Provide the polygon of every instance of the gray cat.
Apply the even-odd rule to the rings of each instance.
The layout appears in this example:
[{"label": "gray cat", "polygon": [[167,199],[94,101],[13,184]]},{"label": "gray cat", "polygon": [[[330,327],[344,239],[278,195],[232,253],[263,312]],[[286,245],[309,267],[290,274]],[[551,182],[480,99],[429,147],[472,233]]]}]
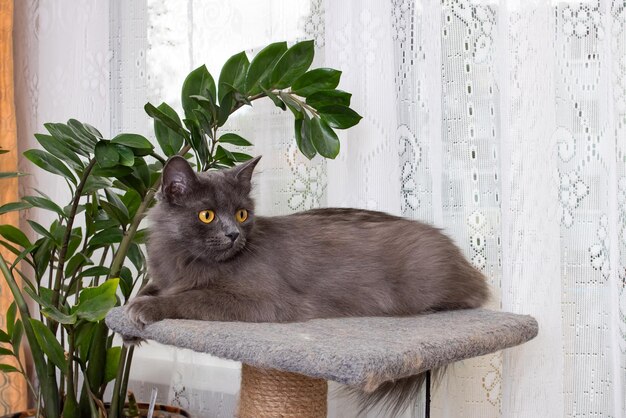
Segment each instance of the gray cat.
[{"label": "gray cat", "polygon": [[[452,240],[432,226],[374,211],[333,208],[312,210],[285,216],[269,217],[256,216],[250,195],[252,173],[260,157],[231,169],[196,174],[183,157],[172,157],[164,168],[162,187],[157,205],[149,212],[150,232],[147,247],[151,282],[126,306],[130,318],[139,327],[167,318],[225,321],[270,322],[304,321],[308,319],[351,316],[394,316],[413,315],[429,311],[480,307],[488,298],[489,292],[484,276],[467,261]],[[424,376],[418,375],[384,385],[372,393],[360,395],[362,406],[368,407],[381,401],[397,412],[414,396]]]}]

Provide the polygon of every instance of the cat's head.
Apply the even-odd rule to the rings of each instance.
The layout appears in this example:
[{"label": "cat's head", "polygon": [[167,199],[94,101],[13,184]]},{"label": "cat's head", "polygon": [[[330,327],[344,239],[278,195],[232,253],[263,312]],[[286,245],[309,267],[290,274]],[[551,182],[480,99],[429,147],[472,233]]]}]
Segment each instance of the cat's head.
[{"label": "cat's head", "polygon": [[158,235],[161,246],[171,239],[171,244],[183,249],[192,258],[207,262],[224,261],[232,257],[243,249],[254,224],[254,203],[250,196],[252,173],[260,158],[260,156],[233,168],[200,173],[196,173],[183,157],[172,157],[164,167],[158,206],[152,217],[151,235]]}]

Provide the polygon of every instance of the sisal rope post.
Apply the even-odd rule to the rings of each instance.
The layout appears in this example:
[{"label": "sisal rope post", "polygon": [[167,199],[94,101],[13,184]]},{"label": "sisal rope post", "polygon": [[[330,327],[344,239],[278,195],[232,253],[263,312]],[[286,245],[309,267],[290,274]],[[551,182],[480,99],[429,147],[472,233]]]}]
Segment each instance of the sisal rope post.
[{"label": "sisal rope post", "polygon": [[238,412],[238,418],[327,418],[327,394],[328,390],[326,380],[308,377],[300,374],[269,369],[263,369],[243,364]]}]

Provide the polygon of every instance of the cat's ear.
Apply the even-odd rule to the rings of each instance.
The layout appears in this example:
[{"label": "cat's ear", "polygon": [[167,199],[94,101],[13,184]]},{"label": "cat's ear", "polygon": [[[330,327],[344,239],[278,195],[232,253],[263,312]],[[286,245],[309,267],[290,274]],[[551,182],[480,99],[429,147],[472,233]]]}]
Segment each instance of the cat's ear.
[{"label": "cat's ear", "polygon": [[256,166],[261,158],[261,156],[258,156],[240,165],[230,169],[231,174],[234,175],[235,179],[246,188],[249,193],[251,186],[251,180],[253,172]]},{"label": "cat's ear", "polygon": [[183,197],[191,191],[198,181],[196,174],[186,159],[180,156],[171,157],[163,168],[162,194],[169,202],[174,202],[178,199]]}]

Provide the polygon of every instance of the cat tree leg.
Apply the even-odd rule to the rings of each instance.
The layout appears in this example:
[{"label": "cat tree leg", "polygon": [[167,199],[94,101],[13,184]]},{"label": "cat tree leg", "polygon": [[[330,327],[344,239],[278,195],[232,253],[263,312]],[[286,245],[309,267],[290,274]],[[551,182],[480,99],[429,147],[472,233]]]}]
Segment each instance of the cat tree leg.
[{"label": "cat tree leg", "polygon": [[300,374],[269,369],[263,369],[243,364],[238,414],[238,418],[327,418],[327,380],[311,378]]}]

